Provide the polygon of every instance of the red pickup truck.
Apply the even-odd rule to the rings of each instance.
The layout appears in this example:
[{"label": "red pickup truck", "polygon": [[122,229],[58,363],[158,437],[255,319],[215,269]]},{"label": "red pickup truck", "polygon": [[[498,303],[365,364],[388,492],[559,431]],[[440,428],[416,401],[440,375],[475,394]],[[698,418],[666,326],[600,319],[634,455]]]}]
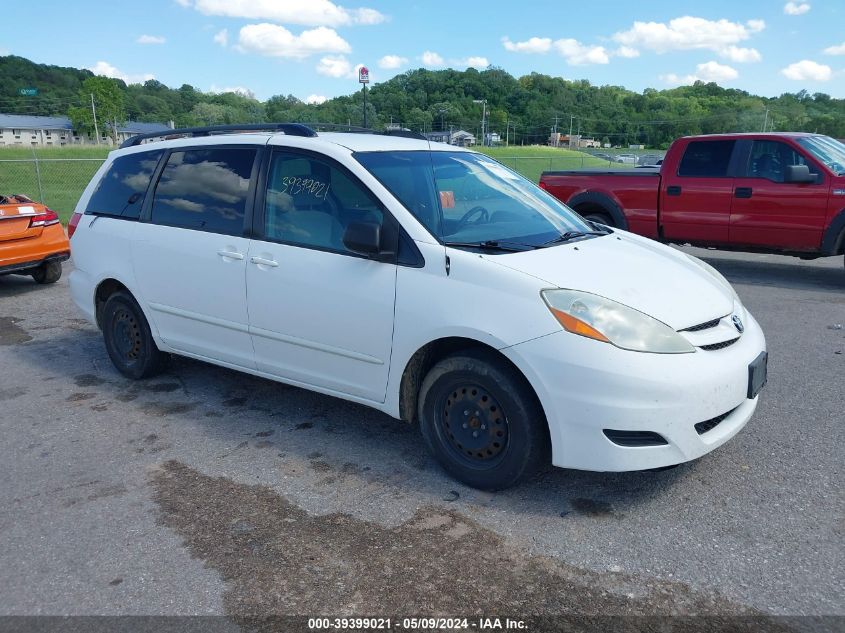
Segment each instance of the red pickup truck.
[{"label": "red pickup truck", "polygon": [[588,219],[662,241],[737,250],[785,253],[809,259],[843,254],[845,250],[845,144],[826,136],[800,133],[706,135],[680,138],[673,143],[659,168],[603,170],[548,171],[541,175],[539,185]]}]

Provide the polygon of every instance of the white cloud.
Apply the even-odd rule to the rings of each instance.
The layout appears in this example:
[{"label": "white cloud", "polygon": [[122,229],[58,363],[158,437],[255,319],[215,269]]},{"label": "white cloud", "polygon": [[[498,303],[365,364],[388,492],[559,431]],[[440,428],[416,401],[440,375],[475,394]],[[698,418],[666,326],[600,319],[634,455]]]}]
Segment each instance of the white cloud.
[{"label": "white cloud", "polygon": [[829,47],[824,49],[824,53],[830,55],[845,55],[845,41],[842,44]]},{"label": "white cloud", "polygon": [[793,1],[789,1],[784,5],[783,11],[785,14],[794,16],[801,15],[806,13],[811,10],[811,6],[808,2],[804,2],[798,3]]},{"label": "white cloud", "polygon": [[424,66],[429,67],[441,67],[445,65],[445,62],[442,56],[435,52],[429,51],[425,51],[421,56],[421,60]]},{"label": "white cloud", "polygon": [[673,85],[690,85],[698,81],[721,83],[737,79],[739,75],[737,70],[729,66],[720,64],[714,61],[696,65],[696,72],[693,74],[682,76],[672,73],[660,76],[667,83]]},{"label": "white cloud", "polygon": [[734,62],[743,63],[758,62],[762,60],[762,57],[758,50],[751,48],[746,48],[734,46],[730,46],[720,51],[721,55]]},{"label": "white cloud", "polygon": [[790,80],[801,81],[817,81],[821,82],[830,80],[833,74],[831,67],[809,60],[804,60],[791,64],[781,70],[781,74]]},{"label": "white cloud", "polygon": [[[353,66],[349,60],[343,56],[327,56],[320,59],[316,69],[319,74],[335,78],[358,79],[358,70],[364,65],[359,63]],[[372,72],[369,79],[373,81]]]},{"label": "white cloud", "polygon": [[502,42],[505,49],[512,52],[527,53],[546,53],[550,51],[552,42],[551,38],[532,37],[523,42],[513,42],[507,37],[503,37]]},{"label": "white cloud", "polygon": [[312,105],[325,103],[328,99],[326,96],[313,94],[308,96],[305,100],[305,104],[312,104]]},{"label": "white cloud", "polygon": [[224,28],[213,36],[213,41],[218,44],[224,47],[228,46],[228,37],[229,39],[228,29]]},{"label": "white cloud", "polygon": [[489,61],[486,57],[478,56],[471,56],[467,58],[451,60],[451,64],[457,67],[475,68],[479,70],[484,70],[490,65]]},{"label": "white cloud", "polygon": [[635,58],[640,56],[640,52],[636,49],[631,47],[625,46],[621,46],[614,51],[613,50],[613,55],[625,58]]},{"label": "white cloud", "polygon": [[605,64],[609,63],[609,56],[604,47],[600,46],[584,45],[574,39],[569,38],[556,40],[553,45],[560,55],[564,57],[568,65],[576,66],[592,64]]},{"label": "white cloud", "polygon": [[384,55],[378,62],[378,67],[385,69],[396,69],[408,64],[408,59],[397,55]]},{"label": "white cloud", "polygon": [[760,55],[755,49],[739,48],[736,44],[750,38],[752,34],[761,32],[765,27],[764,20],[750,20],[744,24],[723,19],[716,21],[690,16],[684,16],[670,20],[668,23],[636,21],[630,30],[618,32],[612,38],[623,46],[654,51],[659,54],[677,50],[708,49],[736,62],[745,61],[759,61]]},{"label": "white cloud", "polygon": [[183,6],[192,7],[203,14],[244,19],[270,20],[276,22],[309,26],[325,26],[336,27],[354,24],[369,25],[376,24],[386,21],[387,17],[374,9],[368,8],[349,9],[335,4],[329,0],[176,0]]},{"label": "white cloud", "polygon": [[153,74],[146,73],[144,74],[128,74],[121,71],[119,69],[105,61],[98,61],[94,66],[89,68],[95,75],[123,80],[127,84],[141,83],[155,78]]},{"label": "white cloud", "polygon": [[220,87],[213,84],[212,85],[209,92],[216,94],[234,93],[249,98],[254,99],[255,95],[253,91],[247,88],[242,86]]},{"label": "white cloud", "polygon": [[166,42],[166,38],[162,36],[157,36],[145,34],[139,36],[136,42],[140,44],[155,44],[153,45],[163,44]]},{"label": "white cloud", "polygon": [[316,53],[347,53],[351,51],[351,46],[332,29],[324,27],[304,31],[298,36],[293,34],[282,26],[266,23],[246,25],[240,29],[238,49],[244,52],[251,52],[266,56],[301,59]]}]

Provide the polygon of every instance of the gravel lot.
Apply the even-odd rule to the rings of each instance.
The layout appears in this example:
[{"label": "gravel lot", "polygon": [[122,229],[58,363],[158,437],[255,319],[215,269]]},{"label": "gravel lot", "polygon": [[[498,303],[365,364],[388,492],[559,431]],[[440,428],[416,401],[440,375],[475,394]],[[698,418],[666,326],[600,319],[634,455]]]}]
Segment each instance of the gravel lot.
[{"label": "gravel lot", "polygon": [[177,360],[167,374],[143,383],[128,382],[111,367],[97,329],[81,320],[70,300],[65,279],[53,287],[38,287],[27,278],[0,277],[0,614],[314,614],[619,613],[764,613],[799,615],[845,614],[842,427],[845,416],[845,273],[841,257],[814,261],[690,249],[723,271],[766,331],[770,352],[769,381],[756,416],[733,441],[695,463],[656,473],[600,474],[555,469],[518,488],[493,495],[468,489],[448,478],[425,453],[417,430],[364,407],[188,360]]}]

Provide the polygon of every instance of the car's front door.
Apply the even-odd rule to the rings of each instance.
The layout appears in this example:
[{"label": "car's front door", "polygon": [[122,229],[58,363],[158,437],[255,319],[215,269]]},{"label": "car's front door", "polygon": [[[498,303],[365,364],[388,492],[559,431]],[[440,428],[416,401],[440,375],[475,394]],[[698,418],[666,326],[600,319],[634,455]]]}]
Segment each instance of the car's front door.
[{"label": "car's front door", "polygon": [[[731,214],[730,238],[733,244],[770,247],[788,250],[819,250],[825,226],[830,186],[822,175],[822,171],[814,161],[784,141],[762,139],[753,141],[746,151],[746,157],[736,179]],[[812,182],[799,183],[787,181],[787,168],[791,165],[807,165],[814,178]]]},{"label": "car's front door", "polygon": [[266,190],[256,210],[256,238],[252,241],[247,262],[247,290],[250,327],[258,370],[295,382],[376,402],[384,401],[392,346],[396,275],[396,265],[358,256],[343,245],[344,230],[352,222],[384,223],[385,217],[381,204],[350,172],[332,160],[313,153],[282,150],[273,152],[266,166]]},{"label": "car's front door", "polygon": [[244,237],[245,223],[254,195],[253,183],[258,171],[257,149],[253,147],[223,147],[172,150],[169,155],[154,191],[146,222],[140,222],[132,244],[134,268],[142,299],[146,304],[161,338],[177,351],[247,368],[255,368],[252,345],[248,330],[245,277],[249,240]]}]

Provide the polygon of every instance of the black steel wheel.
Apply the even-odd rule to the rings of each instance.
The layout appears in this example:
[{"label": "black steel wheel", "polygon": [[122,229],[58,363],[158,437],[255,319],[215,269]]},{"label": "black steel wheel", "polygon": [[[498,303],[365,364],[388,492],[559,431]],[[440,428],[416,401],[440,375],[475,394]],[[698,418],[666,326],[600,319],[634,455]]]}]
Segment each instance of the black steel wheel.
[{"label": "black steel wheel", "polygon": [[476,488],[494,490],[510,487],[545,465],[549,455],[548,426],[536,396],[524,377],[511,365],[491,352],[484,350],[470,350],[447,357],[435,364],[424,379],[419,394],[419,417],[423,436],[430,450],[444,469],[461,482]]},{"label": "black steel wheel", "polygon": [[133,379],[140,379],[153,376],[163,371],[169,359],[169,355],[158,350],[152,337],[148,323],[142,311],[132,296],[125,292],[117,292],[110,296],[103,307],[102,320],[102,330],[107,351],[115,367],[124,375]]}]

